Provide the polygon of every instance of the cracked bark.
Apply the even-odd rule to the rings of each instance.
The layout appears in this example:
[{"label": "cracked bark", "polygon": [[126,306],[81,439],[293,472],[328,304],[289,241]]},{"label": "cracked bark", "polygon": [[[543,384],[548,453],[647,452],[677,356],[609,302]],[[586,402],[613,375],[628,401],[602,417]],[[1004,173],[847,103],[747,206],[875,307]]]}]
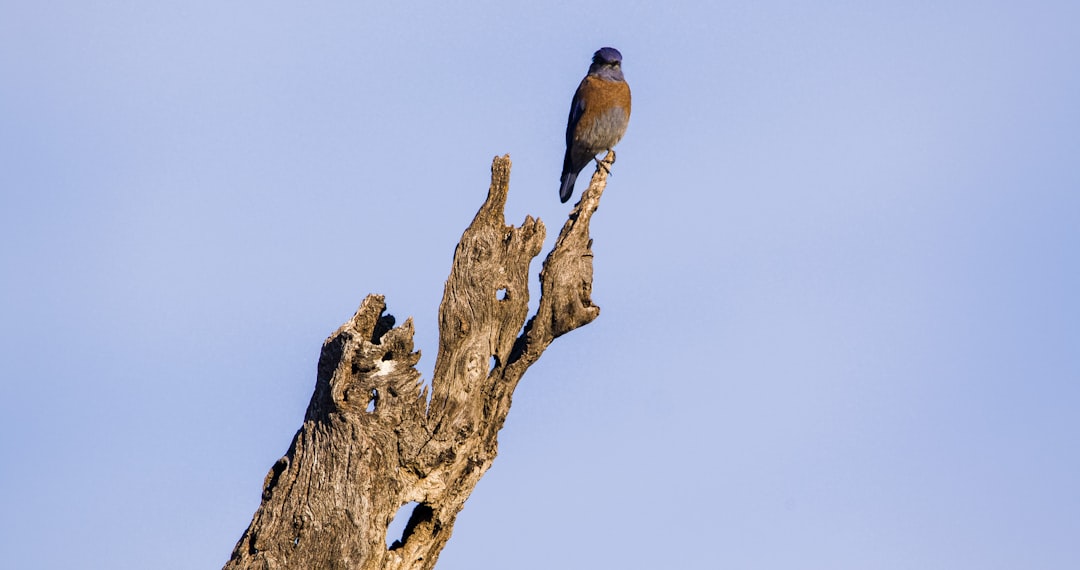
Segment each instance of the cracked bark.
[{"label": "cracked bark", "polygon": [[[396,327],[381,295],[368,295],[354,315],[324,342],[318,366],[316,384],[304,421],[285,455],[273,465],[263,484],[262,503],[234,549],[226,570],[302,568],[341,569],[431,569],[449,538],[458,513],[497,453],[497,435],[505,421],[517,383],[555,338],[595,320],[600,310],[591,300],[592,258],[589,224],[604,189],[614,153],[610,153],[599,165],[579,203],[573,208],[540,272],[541,297],[537,311],[528,321],[528,273],[530,261],[539,254],[546,234],[543,222],[528,215],[520,227],[507,226],[504,215],[511,163],[508,156],[494,158],[489,194],[457,246],[439,311],[439,348],[429,396],[415,368],[420,352],[414,351],[412,319]],[[400,506],[417,502],[401,539],[387,548],[386,531]]]}]

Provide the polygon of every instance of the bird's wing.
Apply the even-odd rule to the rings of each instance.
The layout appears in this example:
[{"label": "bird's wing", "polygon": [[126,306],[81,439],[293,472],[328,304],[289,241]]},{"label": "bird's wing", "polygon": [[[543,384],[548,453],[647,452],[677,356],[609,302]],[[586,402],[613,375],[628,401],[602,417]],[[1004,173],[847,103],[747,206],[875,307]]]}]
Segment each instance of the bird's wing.
[{"label": "bird's wing", "polygon": [[[566,143],[569,148],[572,143],[573,134],[577,124],[585,110],[585,102],[581,95],[582,91],[582,87],[580,85],[572,100],[567,123],[566,136]],[[583,80],[582,85],[585,85]]]}]

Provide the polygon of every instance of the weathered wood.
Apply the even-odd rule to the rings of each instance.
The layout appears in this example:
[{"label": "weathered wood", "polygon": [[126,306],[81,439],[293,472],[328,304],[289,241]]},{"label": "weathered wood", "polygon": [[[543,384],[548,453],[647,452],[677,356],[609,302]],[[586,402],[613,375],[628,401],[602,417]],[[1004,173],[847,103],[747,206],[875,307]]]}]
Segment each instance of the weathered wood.
[{"label": "weathered wood", "polygon": [[[431,569],[449,538],[458,513],[497,453],[497,436],[510,409],[512,393],[523,375],[556,337],[595,320],[600,310],[591,301],[592,259],[589,220],[597,208],[615,154],[609,152],[565,224],[541,271],[541,297],[537,313],[527,322],[529,262],[540,252],[545,236],[544,224],[528,215],[520,227],[506,226],[504,215],[511,164],[508,156],[494,158],[489,194],[457,246],[440,309],[440,340],[430,396],[415,368],[420,353],[413,350],[412,319],[395,328],[381,295],[368,295],[353,317],[323,342],[315,389],[303,424],[285,456],[275,463],[264,481],[262,503],[235,548],[225,569]],[[386,530],[401,505],[418,502],[401,540],[386,548]]]}]

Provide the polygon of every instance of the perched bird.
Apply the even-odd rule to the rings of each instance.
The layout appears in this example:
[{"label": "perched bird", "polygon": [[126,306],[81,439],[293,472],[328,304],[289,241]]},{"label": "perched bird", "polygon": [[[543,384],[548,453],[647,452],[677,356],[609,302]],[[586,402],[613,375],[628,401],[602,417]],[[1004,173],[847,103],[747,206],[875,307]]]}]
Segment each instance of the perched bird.
[{"label": "perched bird", "polygon": [[588,73],[579,86],[572,100],[566,132],[566,152],[561,176],[560,199],[564,204],[572,195],[575,182],[580,172],[599,152],[612,149],[624,134],[627,127],[631,109],[631,94],[622,72],[621,65],[622,57],[619,51],[610,47],[605,47],[595,52]]}]

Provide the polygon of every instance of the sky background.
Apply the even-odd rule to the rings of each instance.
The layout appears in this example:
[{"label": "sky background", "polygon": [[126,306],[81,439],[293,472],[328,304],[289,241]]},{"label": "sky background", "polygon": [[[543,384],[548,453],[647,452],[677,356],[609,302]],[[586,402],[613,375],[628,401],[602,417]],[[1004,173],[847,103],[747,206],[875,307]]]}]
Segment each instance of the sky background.
[{"label": "sky background", "polygon": [[529,213],[548,223],[547,253],[570,208],[557,198],[568,102],[597,47],[620,48],[634,97],[633,116],[593,227],[597,321],[556,341],[522,380],[500,440],[500,454],[462,511],[437,568],[1072,569],[1080,561],[1080,2],[473,2],[78,2],[2,2],[0,22],[0,383],[0,539],[6,568],[220,568],[258,507],[263,478],[303,422],[322,341],[371,293],[386,294],[390,314],[415,318],[421,372],[429,379],[436,349],[436,312],[457,240],[486,196],[492,156],[510,153],[513,163],[507,219],[516,225]]}]

